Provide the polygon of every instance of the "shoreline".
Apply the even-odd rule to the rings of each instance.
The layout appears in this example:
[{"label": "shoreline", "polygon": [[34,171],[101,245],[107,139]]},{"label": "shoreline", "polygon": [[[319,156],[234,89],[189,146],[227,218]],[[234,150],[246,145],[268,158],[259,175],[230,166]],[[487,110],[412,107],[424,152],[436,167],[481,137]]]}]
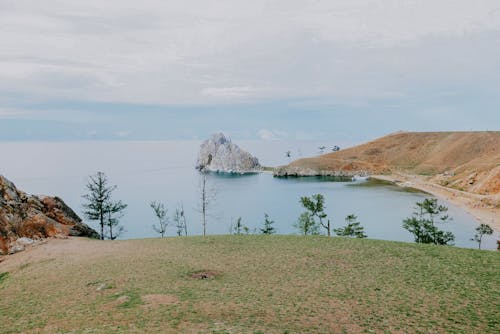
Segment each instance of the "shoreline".
[{"label": "shoreline", "polygon": [[[500,231],[500,209],[498,205],[500,202],[500,194],[494,195],[483,195],[465,192],[445,187],[434,183],[421,176],[398,173],[388,175],[372,175],[371,178],[379,180],[391,182],[400,187],[411,187],[426,192],[440,199],[448,202],[458,207],[472,216],[480,223],[489,224],[498,234]],[[485,201],[496,204],[496,206],[486,204]]]}]

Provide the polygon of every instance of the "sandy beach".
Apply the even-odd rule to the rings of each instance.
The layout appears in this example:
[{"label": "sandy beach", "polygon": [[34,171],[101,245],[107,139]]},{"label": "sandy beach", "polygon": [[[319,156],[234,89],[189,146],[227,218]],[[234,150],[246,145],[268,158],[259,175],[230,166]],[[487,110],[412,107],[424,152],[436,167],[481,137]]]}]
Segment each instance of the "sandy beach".
[{"label": "sandy beach", "polygon": [[445,187],[434,183],[422,176],[398,173],[394,173],[390,175],[372,175],[371,178],[392,182],[397,185],[403,187],[410,187],[418,189],[431,194],[439,198],[457,206],[470,214],[480,222],[490,225],[496,232],[500,232],[500,194],[490,195],[483,195],[465,192]]}]

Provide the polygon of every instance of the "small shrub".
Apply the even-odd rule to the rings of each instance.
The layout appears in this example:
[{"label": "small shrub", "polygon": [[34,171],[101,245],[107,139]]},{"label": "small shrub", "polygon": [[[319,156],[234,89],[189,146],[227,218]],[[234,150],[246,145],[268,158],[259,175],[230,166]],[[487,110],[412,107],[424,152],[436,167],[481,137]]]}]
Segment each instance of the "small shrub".
[{"label": "small shrub", "polygon": [[339,236],[353,237],[360,238],[365,238],[368,236],[364,233],[364,229],[361,225],[359,221],[355,221],[357,220],[357,216],[353,214],[346,216],[345,220],[348,224],[342,228],[334,229],[334,232]]}]

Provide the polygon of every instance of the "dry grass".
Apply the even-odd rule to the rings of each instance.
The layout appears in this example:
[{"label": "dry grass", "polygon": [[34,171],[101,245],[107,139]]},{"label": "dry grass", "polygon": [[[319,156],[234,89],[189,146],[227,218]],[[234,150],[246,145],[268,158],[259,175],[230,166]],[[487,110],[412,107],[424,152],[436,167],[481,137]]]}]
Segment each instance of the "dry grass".
[{"label": "dry grass", "polygon": [[[286,236],[218,236],[117,241],[111,242],[85,239],[53,240],[36,248],[10,257],[0,265],[0,272],[10,272],[0,282],[0,333],[6,333],[225,333],[385,333],[497,333],[499,329],[500,271],[500,254],[494,252],[370,240],[358,240],[338,238]],[[200,279],[192,275],[199,272],[215,273],[210,279]]]},{"label": "dry grass", "polygon": [[500,194],[500,131],[490,131],[488,132],[402,132],[386,136],[364,144],[315,158],[301,159],[294,162],[290,166],[320,170],[343,170],[347,171],[366,170],[376,174],[381,174],[399,171],[432,177],[445,172],[453,172],[444,177],[440,176],[435,182],[457,189],[479,194]]}]

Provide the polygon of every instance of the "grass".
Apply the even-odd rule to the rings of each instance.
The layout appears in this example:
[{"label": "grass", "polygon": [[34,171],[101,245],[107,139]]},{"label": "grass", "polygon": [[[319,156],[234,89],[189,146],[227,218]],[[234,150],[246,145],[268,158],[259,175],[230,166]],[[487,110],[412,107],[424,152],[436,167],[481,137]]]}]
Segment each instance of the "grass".
[{"label": "grass", "polygon": [[0,284],[5,280],[8,278],[9,274],[8,272],[0,272]]},{"label": "grass", "polygon": [[[78,242],[78,249],[74,253],[50,251],[51,261],[31,261],[30,265],[12,270],[9,276],[0,275],[0,333],[115,333],[119,332],[144,333],[447,333],[498,333],[500,326],[500,254],[496,252],[382,241],[339,238],[287,236],[250,236],[187,237],[106,242],[83,239],[60,241],[65,243]],[[216,274],[210,279],[192,278],[202,271]],[[95,290],[102,281],[112,288]]]}]

